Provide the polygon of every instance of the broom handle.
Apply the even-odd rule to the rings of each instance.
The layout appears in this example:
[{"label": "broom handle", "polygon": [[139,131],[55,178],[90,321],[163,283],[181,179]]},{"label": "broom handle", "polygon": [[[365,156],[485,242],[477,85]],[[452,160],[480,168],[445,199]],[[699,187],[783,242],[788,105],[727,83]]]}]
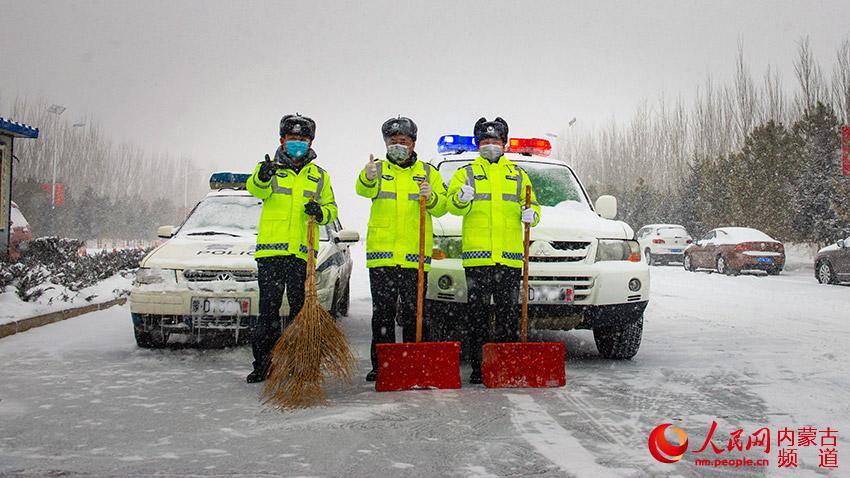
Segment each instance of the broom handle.
[{"label": "broom handle", "polygon": [[[310,295],[317,296],[315,274],[314,229],[315,220],[312,215],[308,215],[307,230],[307,262],[306,269],[305,292],[305,298]],[[309,202],[315,202],[315,196],[310,196]]]},{"label": "broom handle", "polygon": [[425,196],[420,195],[419,204],[419,254],[418,273],[416,323],[416,343],[421,342],[422,338],[424,298],[424,259],[425,237],[426,198]]},{"label": "broom handle", "polygon": [[[524,223],[524,244],[523,267],[522,300],[521,331],[520,342],[527,342],[528,303],[529,281],[529,255],[530,233],[530,224]],[[531,186],[527,185],[525,191],[525,205],[527,209],[531,206]]]}]

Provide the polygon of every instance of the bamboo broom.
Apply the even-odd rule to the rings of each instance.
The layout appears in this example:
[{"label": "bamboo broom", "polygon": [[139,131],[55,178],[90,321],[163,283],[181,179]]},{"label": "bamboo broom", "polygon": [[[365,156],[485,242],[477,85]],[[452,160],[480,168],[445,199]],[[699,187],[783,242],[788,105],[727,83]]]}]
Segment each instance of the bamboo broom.
[{"label": "bamboo broom", "polygon": [[353,369],[356,363],[346,336],[329,313],[319,304],[316,288],[316,273],[314,247],[314,216],[308,216],[306,281],[305,279],[305,299],[303,307],[275,344],[270,359],[270,365],[263,394],[263,403],[279,409],[303,408],[327,402],[322,387],[325,373],[339,381],[351,383]]}]

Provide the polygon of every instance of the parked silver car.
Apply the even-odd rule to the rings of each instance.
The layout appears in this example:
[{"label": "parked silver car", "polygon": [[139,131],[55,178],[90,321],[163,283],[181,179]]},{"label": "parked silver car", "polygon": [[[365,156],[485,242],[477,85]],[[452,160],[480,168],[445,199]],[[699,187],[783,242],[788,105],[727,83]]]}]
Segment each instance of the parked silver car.
[{"label": "parked silver car", "polygon": [[819,282],[825,284],[835,284],[841,282],[850,282],[850,236],[836,242],[836,243],[821,249],[817,254],[815,258],[815,275]]}]

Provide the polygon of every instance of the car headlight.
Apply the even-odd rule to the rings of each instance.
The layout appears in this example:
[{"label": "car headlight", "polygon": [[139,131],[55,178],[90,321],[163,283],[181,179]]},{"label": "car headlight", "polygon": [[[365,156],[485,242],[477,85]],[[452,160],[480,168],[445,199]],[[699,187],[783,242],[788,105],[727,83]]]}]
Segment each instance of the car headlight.
[{"label": "car headlight", "polygon": [[640,247],[637,241],[633,240],[605,239],[600,239],[598,245],[596,255],[596,261],[624,261],[641,262],[640,251]]},{"label": "car headlight", "polygon": [[462,242],[460,237],[456,236],[435,236],[432,254],[432,258],[435,260],[445,259],[449,258],[458,259],[462,257]]},{"label": "car headlight", "polygon": [[136,277],[134,281],[134,285],[145,285],[162,283],[171,284],[176,284],[176,270],[172,269],[148,268],[139,268],[136,273]]}]

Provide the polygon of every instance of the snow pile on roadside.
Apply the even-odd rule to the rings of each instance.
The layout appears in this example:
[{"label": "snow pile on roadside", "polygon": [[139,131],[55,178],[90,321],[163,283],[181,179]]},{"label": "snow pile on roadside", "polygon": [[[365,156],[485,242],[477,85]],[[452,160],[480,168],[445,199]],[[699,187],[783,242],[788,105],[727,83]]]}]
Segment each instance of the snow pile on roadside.
[{"label": "snow pile on roadside", "polygon": [[31,316],[95,302],[104,302],[127,294],[136,268],[141,258],[146,254],[147,250],[125,250],[93,255],[81,256],[76,253],[82,241],[60,238],[40,238],[30,242],[26,251],[18,264],[0,263],[0,324]]}]

